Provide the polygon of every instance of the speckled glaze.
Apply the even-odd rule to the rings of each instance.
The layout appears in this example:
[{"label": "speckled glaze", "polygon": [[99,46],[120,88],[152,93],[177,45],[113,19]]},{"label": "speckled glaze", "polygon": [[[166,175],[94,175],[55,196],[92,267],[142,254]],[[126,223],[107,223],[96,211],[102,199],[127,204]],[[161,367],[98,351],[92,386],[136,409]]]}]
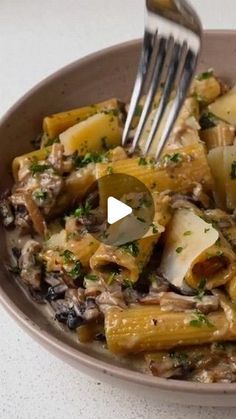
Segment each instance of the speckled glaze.
[{"label": "speckled glaze", "polygon": [[[33,89],[11,108],[0,123],[1,152],[0,157],[0,167],[1,191],[11,184],[10,167],[12,159],[17,155],[24,153],[30,149],[30,141],[35,138],[41,129],[42,118],[48,114],[82,105],[96,102],[112,97],[118,97],[122,100],[128,100],[131,92],[141,45],[140,41],[132,41],[100,52],[84,58],[64,68],[42,82]],[[166,380],[142,374],[124,366],[118,359],[113,359],[91,347],[81,345],[72,338],[72,334],[60,328],[51,320],[45,311],[28,299],[26,295],[10,276],[5,267],[7,256],[3,235],[1,230],[0,253],[1,258],[0,273],[0,299],[6,309],[21,326],[36,340],[53,353],[73,366],[95,377],[99,380],[104,380],[140,394],[147,397],[151,394],[161,400],[171,400],[178,403],[189,404],[219,406],[236,406],[236,384],[210,384],[206,385],[174,380]],[[199,66],[199,70],[211,67],[215,68],[219,76],[232,82],[236,81],[235,67],[236,63],[236,31],[205,31],[202,55]]]}]

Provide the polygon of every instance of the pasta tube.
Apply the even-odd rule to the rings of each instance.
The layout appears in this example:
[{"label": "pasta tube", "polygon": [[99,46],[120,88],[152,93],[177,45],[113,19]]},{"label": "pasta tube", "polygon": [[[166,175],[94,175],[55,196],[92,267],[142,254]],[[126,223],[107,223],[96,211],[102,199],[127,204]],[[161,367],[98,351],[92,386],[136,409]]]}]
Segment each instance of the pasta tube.
[{"label": "pasta tube", "polygon": [[215,187],[213,191],[215,201],[216,201],[217,206],[221,208],[225,208],[226,202],[225,180],[224,161],[224,147],[216,147],[209,151],[208,158],[209,165],[215,181]]},{"label": "pasta tube", "polygon": [[184,280],[193,288],[198,288],[203,277],[206,282],[206,288],[209,289],[225,284],[234,276],[236,267],[236,258],[234,253],[230,246],[226,241],[213,226],[205,221],[191,210],[187,209],[178,209],[173,217],[166,233],[166,239],[160,268],[163,274],[170,282],[179,287],[183,285]]},{"label": "pasta tube", "polygon": [[110,110],[115,111],[113,110],[119,111],[119,105],[117,99],[110,99],[103,102],[88,106],[78,108],[54,114],[47,116],[43,119],[43,131],[47,134],[50,139],[57,137],[61,133],[77,123],[85,120],[89,117],[99,112],[104,111]]},{"label": "pasta tube", "polygon": [[193,81],[190,91],[190,94],[195,95],[197,99],[205,104],[208,104],[214,101],[221,93],[221,87],[219,82],[213,75],[205,79],[200,76]]},{"label": "pasta tube", "polygon": [[156,235],[147,237],[139,240],[135,243],[135,242],[119,247],[110,246],[103,244],[100,245],[95,253],[90,260],[90,268],[97,273],[102,273],[106,280],[109,282],[111,273],[115,272],[117,280],[123,281],[127,280],[132,282],[136,282],[143,268],[149,260],[155,244],[158,239],[159,235]]},{"label": "pasta tube", "polygon": [[[108,174],[110,169],[114,173],[120,173],[130,175],[135,177],[142,182],[152,191],[162,192],[168,190],[175,192],[187,193],[191,192],[197,182],[203,185],[204,190],[208,191],[213,188],[213,181],[203,145],[199,143],[166,152],[161,164],[155,165],[152,160],[137,158],[122,160],[108,164],[100,163],[96,163],[96,177],[97,179]],[[102,206],[106,205],[107,198],[113,195],[114,191],[113,183],[103,182],[106,187],[105,191],[100,188],[100,197]],[[124,190],[123,184],[119,185],[117,181],[116,188],[116,193],[120,196],[122,196],[122,192],[119,195],[119,190]]]},{"label": "pasta tube", "polygon": [[158,240],[166,225],[169,221],[171,215],[168,200],[164,197],[160,197],[156,195],[154,196],[155,208],[155,213],[154,220],[158,228],[152,231],[152,235],[149,231],[146,236],[136,242],[131,243],[118,247],[101,244],[95,254],[91,257],[90,264],[91,269],[102,274],[108,278],[106,278],[109,282],[109,275],[113,266],[113,271],[117,273],[116,280],[128,280],[132,282],[136,282],[141,272],[150,259],[154,246]]},{"label": "pasta tube", "polygon": [[117,308],[111,308],[105,314],[105,331],[108,348],[112,353],[125,355],[142,352],[171,349],[171,348],[182,345],[197,345],[205,343],[223,340],[235,340],[236,336],[235,332],[226,317],[224,311],[212,312],[206,316],[195,311],[181,312],[170,312],[162,311],[159,306],[137,306],[124,310]]},{"label": "pasta tube", "polygon": [[228,145],[232,145],[235,137],[235,130],[233,126],[225,123],[221,121],[214,127],[213,127],[200,131],[200,136],[201,140],[205,142],[208,149],[209,150],[213,149],[214,148]]},{"label": "pasta tube", "polygon": [[43,261],[45,260],[48,271],[53,271],[60,270],[65,263],[64,256],[63,256],[65,251],[69,251],[85,268],[89,268],[89,262],[91,257],[99,246],[99,242],[90,234],[86,234],[82,236],[74,236],[70,238],[69,235],[67,235],[65,230],[60,231],[62,232],[52,235],[45,245],[45,250],[42,254]]},{"label": "pasta tube", "polygon": [[236,90],[234,87],[233,89],[228,92],[224,95],[218,98],[215,102],[210,105],[209,106],[209,111],[215,115],[217,117],[235,126],[236,126]]},{"label": "pasta tube", "polygon": [[59,139],[64,146],[65,154],[68,155],[72,154],[77,150],[79,154],[84,155],[88,152],[99,152],[120,145],[121,141],[122,130],[120,125],[120,121],[118,116],[107,113],[98,113],[83,121],[78,123],[60,134]]},{"label": "pasta tube", "polygon": [[47,158],[51,151],[51,147],[44,147],[46,148],[38,149],[15,158],[12,163],[12,170],[15,181],[19,180],[18,179],[18,174],[19,170],[24,164],[25,160],[35,159],[38,161],[44,160]]}]

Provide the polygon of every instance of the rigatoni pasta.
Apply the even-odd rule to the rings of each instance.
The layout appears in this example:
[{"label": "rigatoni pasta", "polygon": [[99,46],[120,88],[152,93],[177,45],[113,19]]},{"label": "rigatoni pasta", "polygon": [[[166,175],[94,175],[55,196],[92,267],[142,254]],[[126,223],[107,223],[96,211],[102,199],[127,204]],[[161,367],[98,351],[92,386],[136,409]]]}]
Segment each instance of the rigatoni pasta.
[{"label": "rigatoni pasta", "polygon": [[[114,98],[95,104],[44,116],[40,148],[15,158],[12,164],[14,183],[12,190],[4,195],[0,202],[0,213],[5,227],[11,262],[11,272],[18,277],[34,299],[48,306],[54,319],[69,328],[84,345],[96,340],[113,354],[121,356],[139,369],[136,354],[146,362],[148,371],[157,376],[207,382],[236,382],[234,358],[236,351],[236,206],[235,89],[224,94],[225,87],[210,69],[195,78],[160,159],[156,162],[153,156],[175,97],[173,91],[148,157],[142,154],[163,90],[158,91],[140,142],[140,149],[131,155],[129,147],[120,147],[128,105]],[[137,107],[130,134],[132,140],[138,125],[145,100],[144,96]],[[110,198],[118,201],[119,207],[109,207]],[[126,215],[117,216],[120,206]]]}]

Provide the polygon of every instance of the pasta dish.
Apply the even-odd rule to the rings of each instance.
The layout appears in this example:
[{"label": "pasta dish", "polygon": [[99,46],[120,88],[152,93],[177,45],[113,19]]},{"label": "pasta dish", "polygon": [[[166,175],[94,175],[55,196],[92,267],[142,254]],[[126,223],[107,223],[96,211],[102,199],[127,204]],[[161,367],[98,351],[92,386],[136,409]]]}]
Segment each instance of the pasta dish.
[{"label": "pasta dish", "polygon": [[[160,161],[155,162],[153,155],[174,97],[173,93],[148,158],[142,153],[162,92],[157,92],[154,105],[146,124],[138,152],[132,155],[120,145],[128,105],[114,98],[93,105],[65,111],[44,117],[42,134],[37,138],[35,150],[15,158],[12,164],[14,186],[1,197],[0,209],[10,256],[10,271],[36,302],[50,306],[51,315],[60,326],[71,330],[83,344],[98,344],[115,355],[129,359],[146,373],[165,378],[174,378],[206,383],[225,382],[236,382],[236,150],[235,136],[236,116],[236,91],[217,78],[211,69],[195,77]],[[109,241],[106,207],[108,198],[118,193],[121,201],[136,209],[134,233],[129,230],[129,220],[123,227],[127,234],[125,243]],[[136,179],[147,189],[151,199],[151,205],[146,195],[135,189],[124,193],[125,181],[113,183],[112,179],[118,174]],[[131,141],[138,123],[145,98],[142,98],[132,122]],[[143,235],[135,236],[146,220],[152,205],[152,216]],[[117,230],[120,235],[122,225]]]}]

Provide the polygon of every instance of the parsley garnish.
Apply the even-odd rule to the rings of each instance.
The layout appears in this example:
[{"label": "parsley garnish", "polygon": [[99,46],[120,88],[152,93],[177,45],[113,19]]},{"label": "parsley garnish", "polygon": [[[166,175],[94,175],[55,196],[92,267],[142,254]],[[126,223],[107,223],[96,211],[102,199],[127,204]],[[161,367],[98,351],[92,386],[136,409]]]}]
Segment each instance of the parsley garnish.
[{"label": "parsley garnish", "polygon": [[136,256],[138,255],[139,251],[139,247],[137,243],[135,242],[130,242],[120,246],[124,251],[135,257]]},{"label": "parsley garnish", "polygon": [[167,154],[163,156],[163,161],[165,162],[169,162],[178,163],[182,162],[182,155],[179,153],[175,153],[171,154]]},{"label": "parsley garnish", "polygon": [[46,143],[45,141],[44,147],[47,147],[52,145],[56,143],[60,143],[59,137],[58,136],[54,138],[49,138],[48,136]]},{"label": "parsley garnish", "polygon": [[175,250],[177,251],[175,252],[179,254],[183,251],[183,247],[179,246],[181,247],[177,247]]},{"label": "parsley garnish", "polygon": [[105,162],[107,161],[106,157],[104,153],[100,153],[93,152],[95,153],[88,153],[84,155],[86,156],[81,156],[77,154],[75,154],[72,156],[73,162],[75,167],[80,168],[87,166],[90,163],[96,163]]},{"label": "parsley garnish", "polygon": [[153,222],[151,226],[152,226],[152,233],[154,234],[158,233],[158,229],[157,224],[156,226]]},{"label": "parsley garnish", "polygon": [[234,161],[231,166],[231,174],[230,172],[231,179],[236,179],[236,161]]},{"label": "parsley garnish", "polygon": [[85,206],[81,206],[76,209],[74,213],[74,216],[78,218],[84,217],[88,216],[91,209],[91,206],[89,202],[87,200],[84,205]]},{"label": "parsley garnish", "polygon": [[190,326],[197,327],[207,326],[210,327],[214,327],[214,326],[204,314],[200,312],[196,311],[197,312],[192,315],[194,315],[194,319],[192,319],[189,323]]},{"label": "parsley garnish", "polygon": [[206,281],[207,283],[206,278],[202,277],[200,280],[197,290],[197,294],[196,294],[195,298],[201,301],[205,293]]},{"label": "parsley garnish", "polygon": [[46,200],[48,196],[48,192],[47,191],[39,190],[40,191],[35,191],[33,194],[36,199],[40,201],[44,201]]},{"label": "parsley garnish", "polygon": [[82,271],[81,267],[81,263],[80,261],[76,261],[74,265],[74,266],[70,272],[68,272],[70,276],[74,279],[78,278],[81,275]]},{"label": "parsley garnish", "polygon": [[108,285],[111,285],[114,280],[114,279],[117,274],[117,272],[112,272],[109,276],[107,282]]},{"label": "parsley garnish", "polygon": [[113,174],[113,170],[112,166],[108,166],[107,169],[107,174],[110,174],[108,175]]},{"label": "parsley garnish", "polygon": [[97,275],[93,274],[88,274],[83,278],[86,280],[97,281],[98,279]]},{"label": "parsley garnish", "polygon": [[188,356],[187,354],[183,352],[178,352],[174,351],[169,353],[169,357],[174,360],[174,365],[175,367],[179,366],[183,366],[187,365],[189,361],[188,360]]},{"label": "parsley garnish", "polygon": [[206,80],[213,76],[213,70],[209,70],[207,71],[202,73],[197,76],[197,80],[202,81],[202,80]]},{"label": "parsley garnish", "polygon": [[146,166],[148,164],[146,159],[144,157],[140,157],[138,163],[140,166]]},{"label": "parsley garnish", "polygon": [[74,260],[74,256],[73,252],[69,251],[71,250],[66,249],[62,254],[65,263],[73,262]]},{"label": "parsley garnish", "polygon": [[50,166],[46,164],[40,164],[36,161],[33,161],[29,168],[31,172],[33,175],[33,176],[39,173],[39,174],[44,172],[46,170],[50,168]]},{"label": "parsley garnish", "polygon": [[192,234],[192,231],[188,230],[187,232],[186,230],[183,234],[184,236],[188,236]]},{"label": "parsley garnish", "polygon": [[204,231],[204,233],[208,233],[206,232],[210,231],[210,228],[205,228]]}]

